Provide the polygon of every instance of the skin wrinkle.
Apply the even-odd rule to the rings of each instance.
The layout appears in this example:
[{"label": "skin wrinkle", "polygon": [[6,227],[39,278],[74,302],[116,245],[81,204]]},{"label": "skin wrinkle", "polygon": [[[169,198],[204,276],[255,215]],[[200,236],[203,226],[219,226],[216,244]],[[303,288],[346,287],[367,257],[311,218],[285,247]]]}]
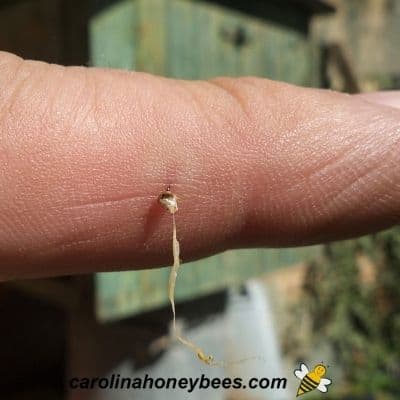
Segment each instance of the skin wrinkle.
[{"label": "skin wrinkle", "polygon": [[[201,140],[202,132],[218,131],[218,125],[215,120],[216,119],[211,116],[216,115],[215,109],[211,110],[215,112],[210,112],[210,109],[213,103],[209,103],[204,101],[204,97],[199,95],[198,91],[196,90],[196,86],[191,85],[190,81],[187,83],[183,83],[182,91],[191,101],[194,106],[194,113],[198,115],[202,115],[205,117],[200,120],[199,118],[193,119],[194,131],[200,134],[196,136],[197,140],[197,147],[201,146],[204,150],[205,155],[212,150],[212,146],[208,144],[208,140]],[[208,85],[208,82],[203,82]]]},{"label": "skin wrinkle", "polygon": [[294,192],[300,190],[302,186],[306,185],[313,181],[314,178],[319,178],[339,163],[343,163],[343,164],[353,156],[354,148],[350,145],[349,145],[339,153],[341,154],[336,154],[332,157],[327,160],[318,160],[318,164],[310,169],[306,171],[306,173],[299,182],[294,182],[293,185],[287,188],[287,192]]},{"label": "skin wrinkle", "polygon": [[[292,175],[288,173],[288,167],[290,167],[294,172],[299,170],[298,166],[298,162],[292,154],[288,155],[286,150],[291,147],[290,144],[293,139],[298,137],[302,127],[295,125],[293,120],[295,113],[292,112],[290,104],[285,107],[285,113],[271,113],[273,114],[284,114],[286,117],[278,118],[274,118],[274,122],[277,121],[278,125],[272,124],[275,129],[270,129],[262,135],[262,141],[254,142],[256,155],[267,143],[269,147],[268,151],[265,156],[271,166],[274,167],[273,173],[268,176],[268,185],[280,187],[287,179],[291,179]],[[286,167],[282,168],[282,160]],[[264,126],[259,130],[265,131]],[[279,104],[282,100],[275,100]],[[282,123],[286,126],[281,128]]]},{"label": "skin wrinkle", "polygon": [[[5,100],[4,105],[0,110],[0,122],[4,118],[6,114],[9,114],[15,100],[17,99],[19,91],[23,88],[23,86],[27,81],[30,76],[29,72],[27,75],[20,77],[19,82],[15,83],[16,78],[21,74],[21,70],[26,66],[23,59],[17,60],[17,64],[14,68],[14,72],[8,82],[2,82],[1,86],[4,91],[4,88],[9,89],[11,88],[11,93],[9,93],[5,96]],[[4,75],[2,76],[7,76],[6,72]],[[9,84],[13,81],[13,85]]]},{"label": "skin wrinkle", "polygon": [[[288,192],[298,191],[302,185],[305,185],[307,181],[308,184],[314,180],[317,181],[321,181],[324,175],[328,176],[341,175],[334,173],[340,165],[344,165],[348,173],[354,173],[350,170],[349,172],[348,165],[352,164],[352,159],[362,157],[355,157],[355,148],[357,148],[357,143],[350,142],[344,149],[340,154],[337,154],[332,158],[326,161],[319,162],[316,167],[309,171],[306,171],[309,173],[304,177],[306,182],[302,181],[292,187],[288,188]],[[361,148],[362,151],[362,145]]]},{"label": "skin wrinkle", "polygon": [[[236,109],[238,103],[230,92],[222,87],[210,81],[202,82],[202,86],[197,88],[192,85],[188,85],[189,92],[196,92],[197,103],[203,103],[205,106],[198,106],[199,112],[197,118],[207,123],[205,130],[209,138],[211,132],[218,132],[218,142],[209,141],[215,146],[217,144],[224,146],[225,142],[228,138],[233,138],[238,129],[236,118],[236,113],[234,113],[235,120],[231,117],[232,113],[226,113],[227,103],[231,107]],[[206,97],[203,95],[209,91],[207,90],[212,90],[213,96],[211,97]],[[211,152],[216,150],[209,146],[208,141],[203,141],[203,143],[207,144]],[[213,105],[212,113],[206,110],[210,109],[210,105]],[[208,103],[210,98],[212,99],[212,104]],[[234,107],[231,106],[232,102]]]},{"label": "skin wrinkle", "polygon": [[[117,127],[109,129],[107,126],[103,127],[103,123],[99,122],[97,117],[91,119],[96,121],[96,128],[85,139],[86,143],[90,142],[90,151],[96,155],[96,159],[100,161],[105,158],[106,160],[110,158],[105,151],[107,151],[106,144],[107,142],[112,144],[112,147],[120,147],[120,140],[118,140],[118,136],[116,136],[117,142],[114,141],[114,133],[112,132],[118,131]],[[116,181],[115,184],[112,182],[107,182],[114,185],[116,190],[120,190],[128,187],[128,181],[125,183]],[[91,172],[95,172],[97,168],[99,174],[108,174],[107,168],[99,164],[99,167],[91,168]],[[109,192],[109,188],[102,186],[100,179],[98,186],[100,190],[105,192],[104,195],[107,196]],[[96,145],[96,137],[99,143],[97,135],[101,135],[104,139],[107,137],[106,141],[100,141],[100,145]],[[124,165],[128,170],[129,163],[126,161]],[[88,199],[88,203],[97,201],[94,199]],[[94,110],[99,109],[99,104],[93,107]],[[113,153],[113,149],[108,145],[108,149]],[[123,140],[125,141],[127,136],[122,135]],[[94,80],[92,85],[92,87],[96,86]],[[99,114],[99,112],[95,112],[95,116]],[[123,167],[120,172],[124,171]],[[99,194],[101,198],[101,193],[99,193]],[[115,162],[116,160],[111,161]]]},{"label": "skin wrinkle", "polygon": [[[196,142],[196,147],[202,151],[206,154],[205,149],[207,145],[208,141],[209,140],[202,140],[197,143]],[[200,106],[201,110],[197,109],[197,112],[201,111],[200,112],[203,117],[202,116],[202,121],[209,121],[209,114],[205,113],[202,107],[201,108]],[[201,99],[197,95],[197,93],[190,97],[196,101],[196,103],[201,103]],[[195,91],[191,90],[194,86],[189,84],[186,88],[186,92],[189,92],[189,94],[193,93]],[[204,160],[204,162],[211,163],[213,162],[213,158],[208,156]],[[209,185],[204,185],[204,190],[207,191],[207,186],[212,185],[210,186],[214,186],[212,181],[209,180]],[[199,125],[195,122],[199,119],[196,117],[191,119],[194,120],[194,125],[198,129]],[[209,124],[203,131],[204,132],[209,131],[212,125]],[[215,153],[219,151],[214,148],[209,148],[209,151]],[[203,136],[204,135],[192,135],[198,138],[199,138]],[[225,157],[225,162],[229,160],[229,157]],[[214,196],[218,196],[218,194],[215,190],[214,195]],[[193,200],[198,197],[197,196],[192,198],[192,200]],[[208,215],[212,215],[212,210],[210,210],[210,214]],[[196,154],[196,151],[190,152]],[[211,177],[214,181],[214,179],[211,174]],[[190,175],[190,168],[188,171]],[[218,178],[220,179],[223,177],[221,176]],[[205,114],[206,118],[203,118]],[[185,179],[189,179],[187,176]],[[187,188],[187,185],[185,185],[185,188]],[[184,94],[182,97],[185,98]],[[211,128],[212,129],[216,130],[215,128]],[[219,87],[218,90],[220,90]]]},{"label": "skin wrinkle", "polygon": [[43,256],[48,255],[52,253],[82,245],[94,244],[100,239],[107,238],[109,235],[109,231],[105,234],[101,232],[94,235],[90,233],[90,237],[77,239],[73,238],[62,238],[61,240],[51,243],[46,243],[42,248],[38,250],[38,255]]},{"label": "skin wrinkle", "polygon": [[[84,99],[81,104],[77,103],[77,106],[74,114],[73,123],[70,130],[76,129],[79,125],[84,126],[93,126],[95,132],[97,133],[100,131],[98,122],[96,116],[97,115],[96,110],[97,110],[96,105],[97,96],[96,87],[97,86],[93,78],[93,75],[89,73],[89,70],[85,69],[83,74],[84,78],[84,83],[80,86],[82,87],[81,91],[76,98],[80,99],[80,98]],[[93,100],[91,101],[86,101],[87,97]]]},{"label": "skin wrinkle", "polygon": [[[345,149],[345,153],[336,154],[334,158],[331,159],[326,162],[325,163],[324,159],[322,165],[320,161],[316,162],[316,166],[314,170],[306,172],[312,172],[307,176],[310,181],[314,175],[318,178],[319,175],[323,175],[325,171],[330,169],[334,166],[331,164],[336,164],[340,161],[342,164],[346,164],[346,160],[347,161],[351,161],[351,159],[357,158],[355,155],[355,149],[360,149],[365,151],[365,149],[367,142],[359,143],[351,139],[348,145]],[[294,186],[294,189],[297,190],[302,183],[301,181],[300,183]],[[370,135],[368,142],[373,142],[372,135]],[[317,157],[312,156],[311,159],[317,159]],[[347,164],[348,165],[351,163],[349,162]]]},{"label": "skin wrinkle", "polygon": [[[380,211],[377,205],[380,199],[375,197],[373,203],[367,198],[365,202],[360,195],[360,186],[364,184],[367,189],[371,186],[371,179],[365,183],[364,182],[366,177],[373,174],[374,170],[373,169],[361,177],[357,177],[356,181],[347,186],[332,198],[321,204],[321,208],[323,211],[323,218],[321,218],[320,223],[323,229],[324,225],[323,221],[326,220],[325,225],[329,225],[333,223],[337,220],[345,220],[347,215],[340,216],[339,214],[344,205],[349,210],[348,213],[353,215],[358,215],[362,213],[370,214],[372,219],[374,215],[379,215]],[[357,192],[355,201],[351,198],[354,197],[354,192]],[[364,229],[360,226],[360,233]],[[319,236],[316,236],[316,242]]]},{"label": "skin wrinkle", "polygon": [[[373,165],[366,170],[362,172],[361,175],[357,175],[354,179],[349,182],[337,192],[323,203],[324,211],[325,209],[326,214],[334,214],[335,209],[340,208],[337,204],[341,205],[347,201],[349,205],[352,203],[346,199],[349,199],[349,192],[351,193],[354,189],[359,184],[366,180],[369,181],[371,175],[376,173],[375,165]],[[361,200],[361,204],[357,204],[357,209],[362,208],[363,205]]]},{"label": "skin wrinkle", "polygon": [[[233,84],[232,86],[232,81],[228,79],[219,77],[221,78],[216,78],[208,80],[207,82],[212,85],[219,89],[219,90],[223,92],[239,106],[239,112],[243,118],[244,115],[245,123],[246,125],[250,125],[250,121],[252,121],[251,114],[248,109],[249,105],[248,103],[248,99],[243,98],[242,94],[237,89]],[[246,78],[242,78],[242,82],[244,83]]]},{"label": "skin wrinkle", "polygon": [[[243,199],[245,193],[248,198],[248,191],[241,192],[241,196],[234,195],[240,192],[234,189],[240,185],[237,181],[232,183],[231,196],[225,196],[223,202],[226,203],[227,201],[226,197],[230,197],[234,199],[230,204],[230,209],[235,209],[235,213],[230,216],[230,222],[234,219],[236,228],[233,229],[230,237],[232,241],[234,236],[239,234],[246,223],[245,218],[246,211],[245,210],[243,204],[247,202],[247,199]],[[227,94],[229,99],[233,98],[235,103],[239,105],[239,113],[241,110],[243,115],[243,105],[244,101],[235,98],[236,92],[228,85],[221,85],[221,81],[225,81],[225,78],[218,78],[215,80],[207,81],[208,84],[212,84],[216,88],[218,92],[222,91]],[[232,160],[236,159],[248,160],[251,155],[251,152],[246,150],[246,146],[242,146],[237,154],[236,153],[229,157],[226,157],[225,160],[228,164],[230,158]],[[235,124],[230,124],[233,129],[237,131],[236,135],[242,132],[246,134],[246,129],[239,127]],[[247,131],[252,132],[251,125],[246,115],[243,125],[247,127]],[[205,119],[209,120],[209,113],[205,113]],[[246,141],[248,142],[248,138],[252,135],[246,135]],[[197,95],[195,99],[200,99]],[[226,116],[225,118],[225,127],[226,125]],[[213,120],[215,125],[215,117]],[[218,178],[222,180],[222,176]],[[242,119],[242,115],[240,114]]]},{"label": "skin wrinkle", "polygon": [[[375,166],[373,165],[365,171],[361,168],[352,170],[350,174],[354,177],[345,183],[345,186],[341,187],[339,191],[334,193],[330,193],[327,197],[324,190],[323,193],[325,198],[321,197],[320,207],[321,211],[319,215],[322,219],[330,218],[343,208],[343,204],[347,208],[352,206],[352,204],[356,204],[356,209],[353,211],[357,213],[363,208],[364,204],[358,193],[358,203],[352,202],[352,195],[356,188],[364,181],[368,182],[373,181],[370,177],[375,172]],[[334,174],[335,169],[333,165],[331,175],[336,175],[339,180],[342,173]],[[311,219],[315,218],[315,213],[308,213]],[[307,210],[307,208],[303,208],[303,212]],[[361,193],[363,191],[357,191]]]},{"label": "skin wrinkle", "polygon": [[91,110],[93,115],[92,116],[91,121],[93,125],[94,131],[98,135],[101,131],[101,125],[99,121],[99,115],[101,115],[101,111],[99,101],[99,92],[100,92],[97,88],[98,84],[95,80],[93,75],[89,73],[89,70],[85,70],[85,81],[87,86],[91,88],[90,94],[91,94],[90,98],[92,99],[91,103],[91,107],[88,108],[88,114],[84,117],[88,119],[90,115],[89,112]]},{"label": "skin wrinkle", "polygon": [[146,199],[147,201],[151,201],[151,196],[145,196],[129,195],[125,197],[125,196],[117,198],[110,199],[108,200],[94,201],[86,203],[78,204],[72,206],[68,206],[64,207],[64,210],[69,210],[80,209],[100,207],[108,206],[112,206],[118,203],[135,201],[138,199]]},{"label": "skin wrinkle", "polygon": [[297,217],[299,216],[298,214]]},{"label": "skin wrinkle", "polygon": [[[96,268],[102,269],[104,260],[109,263],[108,259],[103,260],[104,256],[103,249],[98,247],[98,243],[102,242],[106,243],[113,238],[115,234],[118,234],[120,243],[130,243],[134,239],[130,234],[115,228],[111,230],[105,226],[104,229],[97,232],[96,229],[92,229],[88,232],[76,232],[68,237],[60,236],[60,238],[50,240],[38,249],[37,256],[38,260],[45,259],[49,259],[54,260],[52,265],[57,265],[57,261],[64,252],[71,249],[75,252],[87,254],[89,248],[90,256],[86,258],[87,265],[96,265]],[[113,256],[114,262],[118,260],[118,256]],[[125,254],[120,254],[120,256],[127,256],[126,252]],[[101,260],[100,262],[96,257],[97,255]]]}]

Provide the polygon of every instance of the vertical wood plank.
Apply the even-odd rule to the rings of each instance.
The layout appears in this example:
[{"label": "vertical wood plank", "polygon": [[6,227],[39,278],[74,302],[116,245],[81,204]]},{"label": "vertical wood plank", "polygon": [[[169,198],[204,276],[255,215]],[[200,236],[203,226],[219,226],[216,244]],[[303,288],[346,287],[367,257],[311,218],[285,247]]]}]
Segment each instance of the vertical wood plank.
[{"label": "vertical wood plank", "polygon": [[168,33],[166,27],[166,4],[168,0],[137,0],[137,10],[139,18],[138,33],[138,40],[140,44],[137,49],[136,70],[161,75],[166,75],[167,43]]},{"label": "vertical wood plank", "polygon": [[133,0],[123,0],[113,3],[102,9],[91,18],[89,25],[89,32],[90,44],[89,48],[90,62],[92,66],[110,67],[130,70],[135,68],[136,61],[137,45],[138,41],[137,34],[137,2]]}]

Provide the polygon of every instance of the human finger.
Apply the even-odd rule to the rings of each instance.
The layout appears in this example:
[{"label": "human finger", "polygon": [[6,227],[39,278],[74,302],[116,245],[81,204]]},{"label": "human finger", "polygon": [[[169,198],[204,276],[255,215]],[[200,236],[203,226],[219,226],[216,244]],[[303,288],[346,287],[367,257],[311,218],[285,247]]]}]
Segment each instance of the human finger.
[{"label": "human finger", "polygon": [[169,185],[179,198],[179,210],[176,215],[182,258],[186,261],[234,247],[302,245],[349,237],[375,231],[398,223],[400,212],[400,173],[399,169],[400,113],[396,109],[371,103],[359,98],[329,91],[303,88],[259,78],[221,78],[202,82],[179,81],[140,73],[80,67],[70,68],[23,60],[3,52],[0,58],[0,129],[1,134],[0,167],[0,246],[1,274],[2,278],[53,275],[104,270],[152,267],[171,264],[171,216],[157,204],[157,196]]},{"label": "human finger", "polygon": [[400,91],[392,90],[394,91],[384,91],[365,93],[355,95],[364,100],[379,104],[388,106],[396,108],[400,108]]}]

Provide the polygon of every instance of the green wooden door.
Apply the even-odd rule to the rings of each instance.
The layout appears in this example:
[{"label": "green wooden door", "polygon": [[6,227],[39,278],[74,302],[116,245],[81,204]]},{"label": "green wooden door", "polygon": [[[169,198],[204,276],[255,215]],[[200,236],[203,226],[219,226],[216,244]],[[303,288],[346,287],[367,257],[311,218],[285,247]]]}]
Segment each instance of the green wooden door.
[{"label": "green wooden door", "polygon": [[267,21],[260,18],[224,8],[216,5],[182,0],[169,1],[166,10],[166,18],[167,36],[166,43],[168,56],[165,71],[168,76],[187,79],[200,79],[224,75],[226,76],[253,75],[267,77],[303,85],[311,85],[311,45],[302,29],[295,29],[286,27],[274,21]]},{"label": "green wooden door", "polygon": [[[293,13],[291,9],[273,10],[275,18],[262,18],[207,2],[183,0],[125,0],[121,1],[102,1],[91,20],[90,27],[91,61],[93,65],[145,71],[177,78],[196,79],[225,75],[257,75],[304,85],[312,85],[313,68],[312,45],[307,36],[306,15]],[[269,270],[301,261],[318,253],[318,246],[301,249],[269,250],[264,249],[229,251],[201,261],[185,264],[180,273],[176,290],[177,301],[203,295]],[[106,273],[96,274],[96,309],[98,318],[103,321],[120,318],[167,304],[167,285],[169,270],[165,268],[156,270]],[[282,13],[287,13],[288,26],[282,23],[286,18]]]}]

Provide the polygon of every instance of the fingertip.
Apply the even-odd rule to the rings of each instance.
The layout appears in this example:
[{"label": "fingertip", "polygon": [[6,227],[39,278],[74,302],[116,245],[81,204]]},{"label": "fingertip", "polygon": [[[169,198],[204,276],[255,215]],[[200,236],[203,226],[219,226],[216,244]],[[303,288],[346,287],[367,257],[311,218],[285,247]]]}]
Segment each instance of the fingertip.
[{"label": "fingertip", "polygon": [[366,101],[374,103],[399,109],[400,107],[400,91],[380,91],[378,92],[365,93],[354,95],[354,96]]}]

